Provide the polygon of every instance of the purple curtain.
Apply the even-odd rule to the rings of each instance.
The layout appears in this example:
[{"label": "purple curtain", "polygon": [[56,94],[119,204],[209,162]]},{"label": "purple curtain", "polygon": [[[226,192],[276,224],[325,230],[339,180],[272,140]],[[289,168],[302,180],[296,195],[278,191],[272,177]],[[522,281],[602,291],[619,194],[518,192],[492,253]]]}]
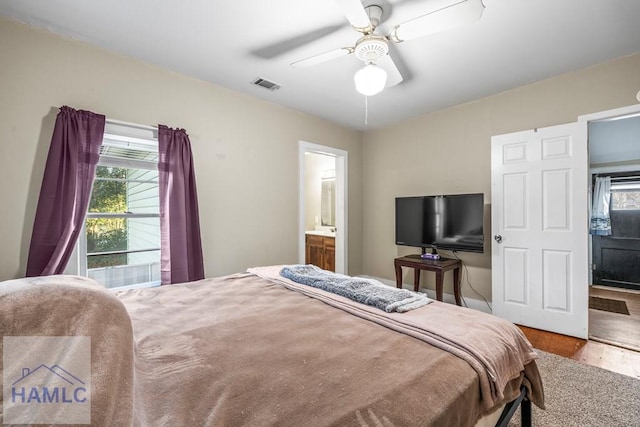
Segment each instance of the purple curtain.
[{"label": "purple curtain", "polygon": [[161,244],[161,284],[179,283],[203,279],[204,275],[203,257],[202,253],[197,196],[194,168],[189,137],[184,129],[172,129],[160,124],[158,133],[159,151],[159,181]]},{"label": "purple curtain", "polygon": [[82,228],[89,202],[105,126],[105,116],[86,111],[78,110],[63,106],[58,113],[46,163],[34,224],[29,252],[26,276],[35,276],[60,274],[64,271]]}]

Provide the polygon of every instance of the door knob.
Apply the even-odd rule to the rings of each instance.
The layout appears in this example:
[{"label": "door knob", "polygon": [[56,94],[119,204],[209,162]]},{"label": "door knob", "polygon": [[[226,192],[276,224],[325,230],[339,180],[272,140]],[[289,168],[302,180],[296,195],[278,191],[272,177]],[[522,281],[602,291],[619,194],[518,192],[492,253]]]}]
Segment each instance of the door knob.
[{"label": "door knob", "polygon": [[498,243],[501,243],[502,241],[502,236],[498,234],[494,236],[494,240]]}]

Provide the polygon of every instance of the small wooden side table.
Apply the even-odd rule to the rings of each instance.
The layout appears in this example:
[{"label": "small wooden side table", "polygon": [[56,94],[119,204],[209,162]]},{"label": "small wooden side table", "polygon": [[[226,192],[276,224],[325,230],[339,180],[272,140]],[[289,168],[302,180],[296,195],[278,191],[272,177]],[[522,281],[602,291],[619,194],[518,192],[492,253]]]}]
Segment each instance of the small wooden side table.
[{"label": "small wooden side table", "polygon": [[456,259],[450,259],[442,258],[438,260],[426,259],[421,258],[420,255],[408,255],[410,256],[399,257],[394,260],[396,276],[396,284],[397,288],[402,288],[402,267],[409,267],[414,269],[414,291],[418,291],[420,283],[420,270],[432,271],[436,273],[436,299],[442,302],[443,294],[443,283],[444,273],[450,270],[453,270],[454,297],[457,305],[461,306],[461,290],[460,275],[461,261]]}]

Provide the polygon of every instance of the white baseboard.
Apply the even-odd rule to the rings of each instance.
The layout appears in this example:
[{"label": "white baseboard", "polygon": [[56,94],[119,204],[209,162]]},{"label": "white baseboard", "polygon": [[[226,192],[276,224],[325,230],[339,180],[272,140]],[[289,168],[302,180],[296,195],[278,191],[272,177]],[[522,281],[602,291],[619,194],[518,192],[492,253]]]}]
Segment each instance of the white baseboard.
[{"label": "white baseboard", "polygon": [[[466,301],[466,306],[469,308],[487,313],[492,313],[488,305],[485,301],[472,298],[465,296],[463,302],[463,306]],[[360,277],[368,278],[377,280],[387,285],[394,287],[396,286],[395,281],[367,275],[361,275]],[[443,293],[443,302],[455,304],[455,299],[453,294]],[[436,299],[435,290],[421,288],[420,291],[426,293],[428,297],[435,300]],[[413,289],[413,284],[407,284],[403,283],[403,288],[411,290]]]}]

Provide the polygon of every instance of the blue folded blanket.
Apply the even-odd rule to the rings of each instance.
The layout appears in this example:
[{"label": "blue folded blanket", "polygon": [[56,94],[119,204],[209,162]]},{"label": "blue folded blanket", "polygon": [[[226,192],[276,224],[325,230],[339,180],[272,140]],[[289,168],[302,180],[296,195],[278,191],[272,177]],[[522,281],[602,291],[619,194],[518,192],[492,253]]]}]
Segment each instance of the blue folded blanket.
[{"label": "blue folded blanket", "polygon": [[323,270],[313,265],[293,265],[285,267],[280,271],[280,275],[295,282],[317,288],[343,296],[357,302],[375,307],[388,312],[405,312],[426,305],[432,301],[424,294],[391,287],[372,279],[352,277]]}]

